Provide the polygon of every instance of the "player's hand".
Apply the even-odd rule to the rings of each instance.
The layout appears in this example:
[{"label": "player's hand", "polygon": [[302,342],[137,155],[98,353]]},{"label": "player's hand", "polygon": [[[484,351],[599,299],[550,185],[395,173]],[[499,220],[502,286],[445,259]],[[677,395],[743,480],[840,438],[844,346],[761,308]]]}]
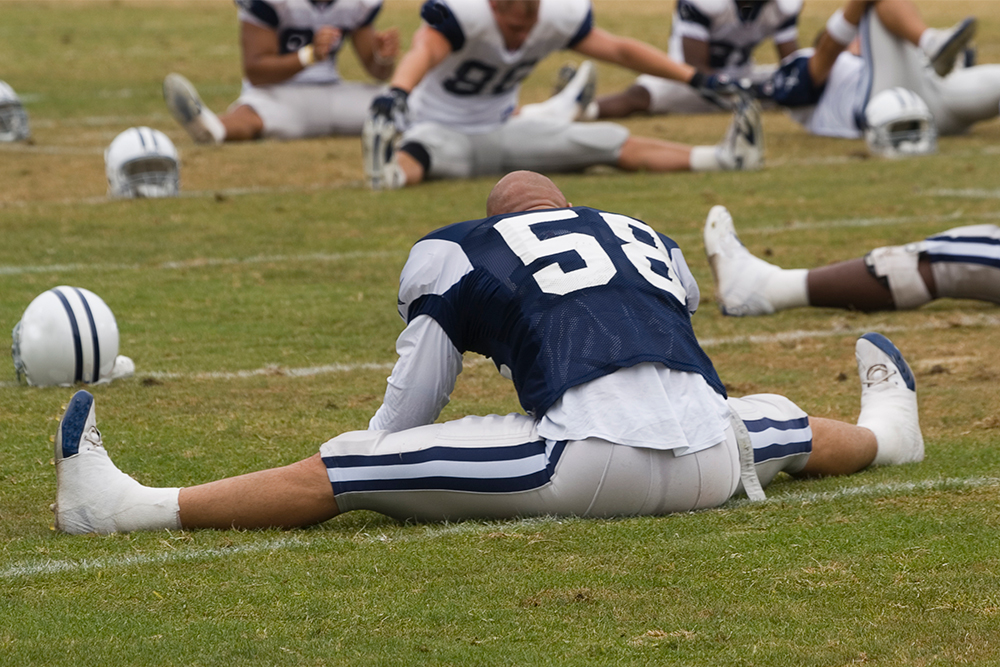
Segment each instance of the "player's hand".
[{"label": "player's hand", "polygon": [[732,100],[747,97],[751,91],[751,82],[747,79],[738,79],[725,74],[712,74],[706,75],[697,71],[688,83],[711,102],[728,109],[732,107]]},{"label": "player's hand", "polygon": [[400,88],[393,87],[386,92],[374,98],[371,105],[370,110],[371,116],[376,118],[380,117],[393,121],[398,129],[404,126],[407,113],[407,102],[408,92]]},{"label": "player's hand", "polygon": [[320,60],[324,59],[337,49],[343,37],[343,32],[338,28],[330,26],[322,26],[315,32],[312,43],[316,60]]},{"label": "player's hand", "polygon": [[373,54],[377,63],[389,63],[395,61],[400,49],[400,40],[398,28],[390,28],[384,31],[378,31],[374,33],[373,46]]}]

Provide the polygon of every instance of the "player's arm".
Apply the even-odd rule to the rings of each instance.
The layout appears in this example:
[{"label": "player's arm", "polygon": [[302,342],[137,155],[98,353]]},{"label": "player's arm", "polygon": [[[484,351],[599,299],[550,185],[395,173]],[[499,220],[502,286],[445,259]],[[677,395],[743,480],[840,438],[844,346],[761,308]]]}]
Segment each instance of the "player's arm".
[{"label": "player's arm", "polygon": [[371,76],[382,81],[389,79],[395,68],[396,59],[399,52],[399,31],[395,28],[391,28],[384,31],[377,31],[370,24],[353,31],[351,35],[352,45],[362,64]]},{"label": "player's arm", "polygon": [[371,107],[372,118],[388,118],[398,123],[400,118],[405,118],[407,111],[407,99],[409,94],[420,82],[429,71],[443,61],[453,51],[450,42],[438,31],[425,24],[416,31],[410,48],[400,61],[391,79],[389,91],[374,98]]},{"label": "player's arm", "polygon": [[586,56],[619,65],[635,71],[689,84],[697,72],[695,67],[672,59],[667,54],[653,46],[635,39],[614,35],[602,29],[595,27],[584,38],[571,48]]},{"label": "player's arm", "polygon": [[869,0],[849,0],[843,8],[830,17],[824,31],[817,42],[814,54],[809,62],[809,73],[814,85],[819,86],[825,83],[833,66],[840,54],[853,40],[857,33],[857,28],[869,4]]},{"label": "player's arm", "polygon": [[312,43],[293,53],[280,54],[278,34],[275,30],[244,21],[240,23],[243,72],[252,85],[269,85],[284,82],[307,67],[327,57],[333,48],[341,38],[341,30],[329,26],[325,26],[317,30]]},{"label": "player's arm", "polygon": [[391,86],[410,93],[428,72],[442,62],[452,51],[451,44],[443,34],[425,24],[415,32],[410,49],[402,58],[391,80]]},{"label": "player's arm", "polygon": [[388,380],[383,403],[370,421],[368,429],[397,431],[433,423],[450,399],[458,375],[462,369],[462,355],[455,347],[441,326],[430,316],[422,315],[413,319],[397,339],[396,348],[399,357]]},{"label": "player's arm", "polygon": [[779,60],[779,62],[799,49],[798,39],[796,39],[775,44]]},{"label": "player's arm", "polygon": [[682,37],[682,46],[685,62],[694,67],[699,71],[705,73],[710,73],[713,71],[710,65],[710,47],[707,41],[686,36]]}]

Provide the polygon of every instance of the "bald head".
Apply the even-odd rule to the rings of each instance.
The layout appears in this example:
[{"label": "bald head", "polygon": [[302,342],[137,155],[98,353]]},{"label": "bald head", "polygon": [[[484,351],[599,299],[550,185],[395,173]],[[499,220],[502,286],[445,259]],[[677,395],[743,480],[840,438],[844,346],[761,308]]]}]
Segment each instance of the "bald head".
[{"label": "bald head", "polygon": [[564,208],[569,206],[565,196],[549,178],[531,171],[515,171],[505,176],[494,186],[487,200],[487,216],[550,208]]}]

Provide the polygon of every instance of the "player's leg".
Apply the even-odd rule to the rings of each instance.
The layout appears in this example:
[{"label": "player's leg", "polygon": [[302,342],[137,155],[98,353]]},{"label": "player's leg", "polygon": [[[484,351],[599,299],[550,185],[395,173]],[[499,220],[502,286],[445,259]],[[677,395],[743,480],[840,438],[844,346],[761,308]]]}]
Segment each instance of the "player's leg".
[{"label": "player's leg", "polygon": [[320,135],[360,136],[364,124],[369,115],[372,100],[384,90],[385,86],[377,84],[349,81],[343,81],[337,84],[324,86],[326,102],[316,113],[319,117],[317,123],[322,129]]},{"label": "player's leg", "polygon": [[163,83],[163,96],[170,113],[197,143],[221,143],[227,139],[226,129],[219,117],[204,105],[196,89],[186,78],[179,74],[172,73],[167,75]]},{"label": "player's leg", "polygon": [[189,528],[221,528],[288,527],[309,525],[328,519],[338,512],[322,460],[317,456],[286,467],[251,474],[185,489],[145,487],[117,468],[104,449],[101,435],[97,428],[93,397],[87,391],[79,391],[73,396],[59,425],[55,441],[57,499],[53,506],[56,529],[72,534]]},{"label": "player's leg", "polygon": [[321,458],[318,454],[285,467],[256,472],[181,489],[178,498],[180,527],[185,529],[208,528],[222,529],[237,528],[246,529],[275,527],[284,528],[303,527],[323,522],[337,515],[339,511]]},{"label": "player's leg", "polygon": [[873,8],[882,24],[890,33],[920,47],[939,76],[944,76],[952,70],[959,54],[963,53],[965,48],[976,32],[976,19],[968,18],[948,29],[931,28],[926,25],[912,0],[881,0],[873,4]]},{"label": "player's leg", "polygon": [[225,141],[242,141],[253,140],[261,137],[264,131],[264,122],[254,109],[247,105],[239,105],[219,117],[225,130]]},{"label": "player's leg", "polygon": [[598,108],[597,118],[610,119],[624,118],[634,114],[648,111],[651,103],[651,95],[645,87],[637,84],[633,85],[621,92],[600,97],[595,102]]},{"label": "player's leg", "polygon": [[943,79],[937,78],[928,84],[937,93],[935,97],[939,99],[939,110],[935,110],[935,123],[940,135],[951,135],[964,133],[975,123],[996,118],[1000,110],[1000,65],[988,64],[958,70]]},{"label": "player's leg", "polygon": [[467,178],[473,176],[474,160],[473,138],[435,123],[421,123],[410,128],[396,141],[394,126],[387,125],[388,121],[368,119],[362,134],[366,177],[372,189],[392,189],[415,185],[429,178]]},{"label": "player's leg", "polygon": [[580,441],[556,442],[540,439],[533,419],[515,414],[505,416],[473,417],[396,433],[366,431],[346,434],[327,442],[321,450],[341,510],[366,509],[404,520],[434,521],[472,519],[499,519],[532,516],[585,516],[598,517],[663,514],[719,506],[735,492],[740,473],[734,437],[694,454],[675,456],[672,451],[623,446],[595,438]]},{"label": "player's leg", "polygon": [[899,350],[881,334],[868,333],[857,340],[855,352],[861,388],[861,410],[856,424],[809,416],[788,399],[778,395],[764,394],[729,399],[730,406],[743,421],[749,432],[759,479],[765,486],[781,471],[797,476],[823,476],[851,474],[872,465],[893,465],[921,461],[924,453],[922,436],[920,432],[914,377]]},{"label": "player's leg", "polygon": [[716,299],[722,312],[727,315],[738,316],[764,315],[791,308],[808,306],[842,308],[867,312],[916,308],[939,296],[930,261],[921,253],[922,245],[914,244],[875,249],[864,258],[850,260],[812,269],[783,269],[753,256],[736,235],[731,215],[724,207],[716,206],[709,213],[704,231],[705,246],[716,285]]},{"label": "player's leg", "polygon": [[939,297],[980,300],[1000,304],[1000,227],[989,224],[956,228],[928,238],[921,243],[921,264],[928,262],[933,278],[935,295]]},{"label": "player's leg", "polygon": [[759,104],[754,101],[745,100],[738,105],[732,121],[722,142],[713,146],[688,146],[645,137],[631,137],[622,147],[617,164],[620,168],[631,171],[644,170],[661,172],[685,170],[697,171],[748,170],[759,169],[763,164],[763,135]]}]

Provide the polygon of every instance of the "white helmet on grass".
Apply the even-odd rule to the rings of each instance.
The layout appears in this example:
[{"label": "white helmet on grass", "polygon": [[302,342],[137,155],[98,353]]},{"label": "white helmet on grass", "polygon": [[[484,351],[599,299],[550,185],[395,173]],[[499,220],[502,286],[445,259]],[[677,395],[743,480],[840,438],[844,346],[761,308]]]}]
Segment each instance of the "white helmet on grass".
[{"label": "white helmet on grass", "polygon": [[869,102],[865,111],[866,128],[865,138],[870,150],[875,154],[891,157],[932,154],[937,151],[937,133],[934,119],[926,103],[916,94],[908,89],[898,87],[885,90],[874,96]]},{"label": "white helmet on grass", "polygon": [[105,152],[106,173],[109,186],[108,195],[119,198],[144,198],[177,196],[179,189],[179,155],[174,145],[164,133],[147,127],[133,127],[123,132],[116,137]]},{"label": "white helmet on grass", "polygon": [[91,384],[109,382],[113,379],[134,375],[134,364],[130,358],[118,355],[119,333],[114,315],[102,299],[88,290],[76,287],[60,286],[42,293],[32,301],[13,330],[12,356],[19,381],[23,377],[30,386],[69,386],[79,382]]},{"label": "white helmet on grass", "polygon": [[31,137],[27,114],[20,99],[11,86],[0,80],[0,142],[11,142],[25,140]]}]

